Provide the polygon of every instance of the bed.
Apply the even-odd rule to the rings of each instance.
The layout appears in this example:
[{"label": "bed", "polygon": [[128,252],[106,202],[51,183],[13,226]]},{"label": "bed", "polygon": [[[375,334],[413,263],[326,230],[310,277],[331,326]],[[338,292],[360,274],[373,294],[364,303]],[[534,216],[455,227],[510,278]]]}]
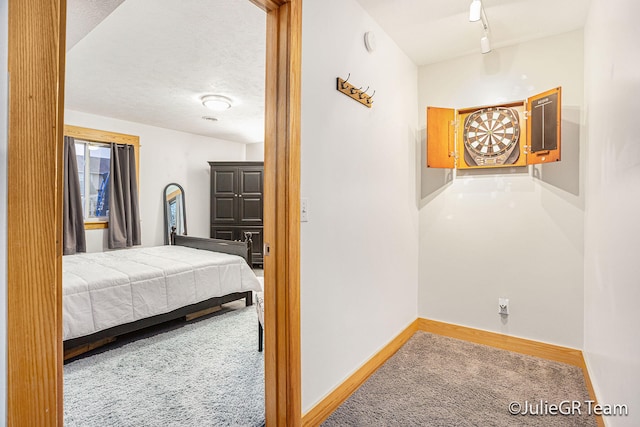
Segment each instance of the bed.
[{"label": "bed", "polygon": [[63,256],[63,337],[66,359],[113,340],[117,336],[181,317],[229,302],[244,298],[246,305],[251,305],[253,292],[261,290],[260,284],[246,260],[251,259],[249,238],[247,243],[182,236],[172,236],[172,245],[152,247],[141,247],[98,253]]}]

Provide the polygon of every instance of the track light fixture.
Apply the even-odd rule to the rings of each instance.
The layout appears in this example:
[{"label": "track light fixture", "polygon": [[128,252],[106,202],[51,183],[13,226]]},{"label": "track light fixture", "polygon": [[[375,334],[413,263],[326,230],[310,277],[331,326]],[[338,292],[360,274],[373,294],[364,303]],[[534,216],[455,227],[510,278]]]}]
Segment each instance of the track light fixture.
[{"label": "track light fixture", "polygon": [[485,13],[481,0],[473,0],[470,5],[469,14],[469,21],[474,22],[481,21],[483,28],[483,35],[480,40],[481,52],[484,54],[491,52],[491,45],[489,37],[490,31],[488,20]]}]

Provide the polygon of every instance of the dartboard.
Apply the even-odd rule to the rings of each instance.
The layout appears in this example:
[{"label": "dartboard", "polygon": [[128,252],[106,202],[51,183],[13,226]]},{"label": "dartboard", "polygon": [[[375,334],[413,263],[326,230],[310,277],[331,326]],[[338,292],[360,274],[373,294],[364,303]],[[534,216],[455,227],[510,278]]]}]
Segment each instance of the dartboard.
[{"label": "dartboard", "polygon": [[517,112],[511,108],[499,107],[491,107],[475,111],[467,116],[464,123],[463,139],[465,148],[469,157],[464,156],[468,163],[469,159],[477,165],[493,165],[510,164],[517,160],[516,154],[510,156],[518,144],[520,132],[519,118]]}]

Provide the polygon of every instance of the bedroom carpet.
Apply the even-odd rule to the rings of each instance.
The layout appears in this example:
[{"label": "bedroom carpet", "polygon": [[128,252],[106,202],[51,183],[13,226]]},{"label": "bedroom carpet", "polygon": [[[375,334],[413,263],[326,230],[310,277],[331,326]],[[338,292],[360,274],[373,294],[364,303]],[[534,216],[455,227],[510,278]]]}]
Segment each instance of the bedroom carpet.
[{"label": "bedroom carpet", "polygon": [[264,426],[264,354],[257,351],[257,315],[254,305],[233,310],[225,309],[201,320],[192,322],[173,330],[137,340],[101,353],[70,362],[64,366],[64,425],[88,427],[125,426]]},{"label": "bedroom carpet", "polygon": [[[595,417],[586,415],[589,397],[581,369],[573,366],[419,331],[330,416],[322,425],[326,427],[335,426],[569,426],[596,426]],[[509,408],[510,402],[537,404],[544,413],[546,407],[566,400],[582,402],[582,415],[510,415]]]}]

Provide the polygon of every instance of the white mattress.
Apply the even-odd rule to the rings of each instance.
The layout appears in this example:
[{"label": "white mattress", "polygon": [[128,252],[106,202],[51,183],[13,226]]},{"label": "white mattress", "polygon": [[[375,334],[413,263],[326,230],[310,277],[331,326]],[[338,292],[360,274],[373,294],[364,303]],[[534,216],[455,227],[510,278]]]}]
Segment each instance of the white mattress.
[{"label": "white mattress", "polygon": [[84,336],[115,326],[155,315],[169,312],[180,307],[236,292],[261,291],[260,283],[244,259],[239,256],[178,246],[160,246],[156,247],[126,249],[107,252],[63,256],[63,340]]}]

